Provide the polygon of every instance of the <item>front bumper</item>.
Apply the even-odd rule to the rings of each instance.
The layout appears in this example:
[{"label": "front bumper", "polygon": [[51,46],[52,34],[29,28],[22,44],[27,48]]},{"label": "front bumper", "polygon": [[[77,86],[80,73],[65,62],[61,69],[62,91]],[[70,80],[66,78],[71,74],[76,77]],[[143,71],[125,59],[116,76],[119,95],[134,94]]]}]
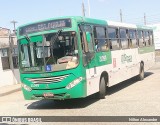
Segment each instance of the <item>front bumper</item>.
[{"label": "front bumper", "polygon": [[[28,91],[26,90],[22,87],[23,94],[25,99],[28,100],[36,100],[47,99],[62,100],[76,98],[81,98],[86,97],[86,91],[85,82],[84,80],[82,81],[78,84],[72,88],[70,89],[63,88],[51,89],[33,89],[32,91]],[[51,97],[45,97],[44,94],[46,93],[51,93],[55,96]]]}]

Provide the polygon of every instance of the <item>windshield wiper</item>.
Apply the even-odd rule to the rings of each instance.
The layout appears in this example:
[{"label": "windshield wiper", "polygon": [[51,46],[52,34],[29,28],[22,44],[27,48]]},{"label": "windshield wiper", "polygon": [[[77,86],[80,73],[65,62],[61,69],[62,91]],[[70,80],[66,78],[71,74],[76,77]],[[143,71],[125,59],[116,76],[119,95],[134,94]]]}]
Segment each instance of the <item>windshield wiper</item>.
[{"label": "windshield wiper", "polygon": [[30,37],[27,35],[24,36],[29,43],[31,42]]},{"label": "windshield wiper", "polygon": [[53,58],[53,44],[57,39],[60,34],[63,30],[64,29],[60,29],[55,35],[51,44],[51,54]]},{"label": "windshield wiper", "polygon": [[27,44],[28,48],[29,60],[30,65],[32,68],[32,63],[31,59],[32,61],[31,54],[31,50],[30,45],[31,41],[29,36],[27,34],[24,36],[28,42]]},{"label": "windshield wiper", "polygon": [[62,28],[61,30],[59,30],[56,34],[53,39],[53,44],[55,42],[60,34],[63,30]]}]

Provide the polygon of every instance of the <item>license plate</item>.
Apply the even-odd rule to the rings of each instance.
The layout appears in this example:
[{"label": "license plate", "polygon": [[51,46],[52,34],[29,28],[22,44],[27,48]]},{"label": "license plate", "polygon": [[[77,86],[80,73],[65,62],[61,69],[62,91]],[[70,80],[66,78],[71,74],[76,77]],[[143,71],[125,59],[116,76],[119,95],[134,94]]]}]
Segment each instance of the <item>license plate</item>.
[{"label": "license plate", "polygon": [[52,93],[44,93],[43,96],[46,97],[54,97],[54,94]]}]

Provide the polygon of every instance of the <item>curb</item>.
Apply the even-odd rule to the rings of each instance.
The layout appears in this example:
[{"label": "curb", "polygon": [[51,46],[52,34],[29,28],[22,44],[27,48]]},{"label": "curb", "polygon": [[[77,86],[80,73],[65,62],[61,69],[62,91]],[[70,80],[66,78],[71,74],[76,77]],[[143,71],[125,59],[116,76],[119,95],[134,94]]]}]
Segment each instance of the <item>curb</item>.
[{"label": "curb", "polygon": [[17,92],[21,90],[21,87],[18,88],[14,89],[13,89],[9,91],[2,93],[0,93],[0,97],[8,95],[12,93]]}]

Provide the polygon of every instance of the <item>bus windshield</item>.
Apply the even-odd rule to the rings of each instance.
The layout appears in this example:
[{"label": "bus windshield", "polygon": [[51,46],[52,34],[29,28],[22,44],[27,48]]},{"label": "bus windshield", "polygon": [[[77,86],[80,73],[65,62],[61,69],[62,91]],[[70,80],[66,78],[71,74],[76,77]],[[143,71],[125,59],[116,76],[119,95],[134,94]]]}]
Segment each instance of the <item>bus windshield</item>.
[{"label": "bus windshield", "polygon": [[67,69],[74,68],[78,65],[78,52],[77,41],[75,32],[63,32],[59,34],[53,33],[49,34],[45,34],[43,38],[43,41],[37,42],[33,42],[31,41],[26,44],[22,44],[20,47],[20,57],[21,67],[22,71],[39,71],[39,70],[47,72],[52,71],[56,71],[63,70]]}]

